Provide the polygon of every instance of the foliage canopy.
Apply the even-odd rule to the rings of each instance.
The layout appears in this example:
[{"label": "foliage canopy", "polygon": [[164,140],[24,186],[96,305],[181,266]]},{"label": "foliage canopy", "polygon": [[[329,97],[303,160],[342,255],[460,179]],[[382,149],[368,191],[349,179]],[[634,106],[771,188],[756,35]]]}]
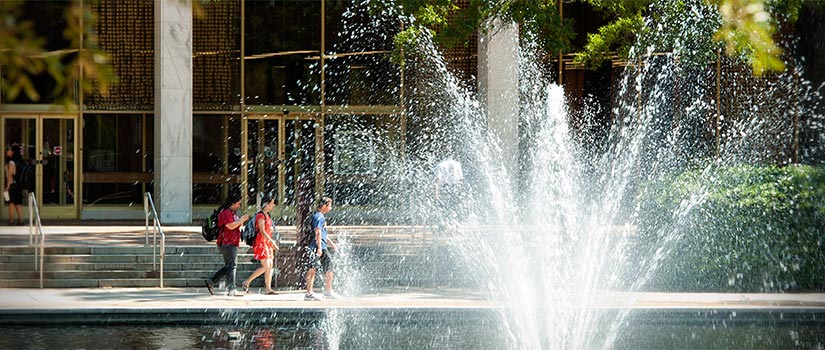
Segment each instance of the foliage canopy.
[{"label": "foliage canopy", "polygon": [[[728,55],[744,58],[752,68],[754,75],[760,75],[769,71],[780,71],[786,68],[781,58],[782,51],[773,40],[779,21],[794,21],[804,0],[678,0],[661,2],[648,0],[581,0],[603,16],[608,22],[593,33],[587,33],[587,43],[581,48],[573,47],[572,42],[575,36],[572,19],[566,19],[558,13],[558,0],[470,0],[467,6],[459,7],[453,0],[398,0],[394,1],[370,0],[370,5],[376,9],[393,8],[407,19],[406,29],[396,36],[396,48],[408,47],[414,43],[418,34],[425,29],[435,31],[435,40],[446,47],[463,43],[478,28],[485,32],[492,29],[491,20],[496,18],[518,24],[522,35],[539,42],[541,49],[547,54],[575,53],[575,60],[593,69],[615,54],[620,58],[629,58],[630,49],[639,39],[647,36],[661,34],[662,26],[653,26],[645,19],[681,19],[694,14],[686,11],[688,6],[703,7],[711,13],[700,19],[714,28],[705,39],[704,50],[714,54],[723,47]],[[694,55],[691,59],[708,55]],[[671,38],[680,34],[675,31]]]}]

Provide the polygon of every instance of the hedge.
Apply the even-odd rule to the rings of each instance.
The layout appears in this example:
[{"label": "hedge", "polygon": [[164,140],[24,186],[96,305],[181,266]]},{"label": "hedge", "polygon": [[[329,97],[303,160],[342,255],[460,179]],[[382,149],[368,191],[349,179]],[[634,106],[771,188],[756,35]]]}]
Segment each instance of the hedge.
[{"label": "hedge", "polygon": [[683,292],[821,292],[825,290],[825,167],[801,165],[784,167],[739,165],[688,171],[667,177],[643,187],[639,198],[638,237],[635,254],[650,256],[658,249],[665,252],[645,284],[644,290]]}]

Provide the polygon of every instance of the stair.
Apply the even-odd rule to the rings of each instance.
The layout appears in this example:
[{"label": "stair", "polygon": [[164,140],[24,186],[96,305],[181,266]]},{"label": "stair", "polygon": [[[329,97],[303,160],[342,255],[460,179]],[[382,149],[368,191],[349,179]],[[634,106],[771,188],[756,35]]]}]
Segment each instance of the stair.
[{"label": "stair", "polygon": [[[466,286],[470,283],[472,274],[458,267],[442,246],[430,244],[400,244],[396,242],[373,242],[369,244],[351,245],[348,260],[339,255],[335,259],[337,283],[346,283],[347,278],[355,278],[361,291],[365,292],[378,291],[386,287],[417,287],[436,288]],[[44,288],[159,287],[159,273],[153,266],[152,248],[140,246],[46,246],[44,261]],[[167,246],[164,262],[164,287],[204,287],[203,281],[224,265],[222,257],[214,244],[198,244]],[[26,246],[0,247],[0,288],[40,288],[39,272],[35,271],[34,248]],[[299,248],[283,245],[275,265],[278,269],[273,286],[296,289],[302,277],[296,265],[301,252]],[[239,249],[236,285],[240,286],[241,282],[260,266],[259,261],[252,262],[252,249],[242,244]],[[263,288],[263,278],[258,278],[252,283],[252,288]]]},{"label": "stair", "polygon": [[[43,275],[45,288],[143,287],[159,287],[159,272],[153,268],[152,247],[129,247],[125,246],[111,247],[88,246],[50,247],[46,246],[45,250]],[[164,287],[203,287],[203,280],[223,266],[223,260],[217,248],[213,245],[167,247],[164,262]],[[35,270],[34,248],[22,246],[16,247],[0,247],[0,288],[38,288],[40,273]],[[239,249],[236,284],[240,285],[241,281],[261,265],[257,262],[253,262],[251,249],[242,245]],[[252,287],[263,286],[263,278],[254,280]],[[159,255],[157,261],[159,269]]]}]

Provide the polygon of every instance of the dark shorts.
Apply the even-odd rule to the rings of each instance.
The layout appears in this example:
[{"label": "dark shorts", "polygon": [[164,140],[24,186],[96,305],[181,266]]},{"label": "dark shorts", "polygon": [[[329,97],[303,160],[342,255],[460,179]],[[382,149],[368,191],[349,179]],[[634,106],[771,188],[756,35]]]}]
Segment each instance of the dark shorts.
[{"label": "dark shorts", "polygon": [[23,192],[21,187],[18,183],[14,183],[10,185],[9,190],[9,195],[10,199],[8,203],[14,204],[17,205],[22,205],[23,201]]},{"label": "dark shorts", "polygon": [[330,254],[328,250],[324,249],[321,258],[317,257],[315,250],[308,247],[304,248],[305,259],[307,262],[307,269],[312,269],[313,268],[321,272],[332,272],[334,268]]}]

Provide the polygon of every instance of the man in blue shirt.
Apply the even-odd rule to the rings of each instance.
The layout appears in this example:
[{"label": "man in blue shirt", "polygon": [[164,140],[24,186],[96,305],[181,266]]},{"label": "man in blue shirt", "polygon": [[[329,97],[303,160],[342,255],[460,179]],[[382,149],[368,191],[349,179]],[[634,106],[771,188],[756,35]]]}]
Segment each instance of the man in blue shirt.
[{"label": "man in blue shirt", "polygon": [[332,199],[328,197],[323,197],[318,204],[317,209],[312,215],[310,227],[311,231],[314,236],[305,249],[306,258],[308,262],[308,268],[306,276],[306,291],[305,300],[321,300],[313,294],[313,287],[317,269],[323,270],[324,275],[324,296],[328,299],[335,299],[335,295],[332,293],[333,271],[333,267],[328,248],[335,252],[337,248],[333,241],[328,238],[325,217],[324,215],[330,212],[332,207]]}]

